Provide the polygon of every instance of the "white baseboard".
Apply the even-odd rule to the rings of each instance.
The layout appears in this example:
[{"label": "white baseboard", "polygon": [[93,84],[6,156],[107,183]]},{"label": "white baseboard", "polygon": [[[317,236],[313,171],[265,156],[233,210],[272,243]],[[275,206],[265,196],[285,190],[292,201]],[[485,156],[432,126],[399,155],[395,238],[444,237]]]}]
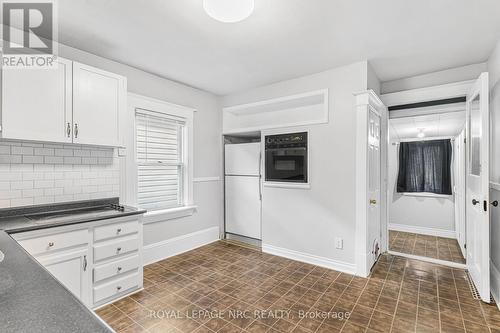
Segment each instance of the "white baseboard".
[{"label": "white baseboard", "polygon": [[350,274],[356,274],[356,265],[327,258],[305,253],[264,244],[262,246],[262,251],[269,254],[275,255],[302,262],[319,266],[326,268],[331,269]]},{"label": "white baseboard", "polygon": [[491,283],[490,287],[491,293],[500,311],[500,272],[497,267],[496,267],[492,261],[490,261],[490,283]]},{"label": "white baseboard", "polygon": [[143,263],[146,265],[186,252],[199,247],[219,240],[219,227],[212,227],[207,229],[206,229],[162,241],[144,246],[143,253]]},{"label": "white baseboard", "polygon": [[414,233],[433,236],[456,239],[456,232],[453,230],[449,230],[433,228],[421,227],[398,224],[390,223],[389,222],[388,227],[389,230],[405,232]]}]

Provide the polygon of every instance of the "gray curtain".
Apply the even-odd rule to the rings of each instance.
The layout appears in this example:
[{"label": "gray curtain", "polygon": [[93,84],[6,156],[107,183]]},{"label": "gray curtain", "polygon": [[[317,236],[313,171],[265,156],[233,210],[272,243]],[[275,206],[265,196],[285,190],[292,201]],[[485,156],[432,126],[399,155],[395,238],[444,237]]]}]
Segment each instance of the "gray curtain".
[{"label": "gray curtain", "polygon": [[450,140],[433,140],[430,141],[401,142],[399,149],[399,168],[397,184],[397,192],[425,192],[450,195],[452,194],[451,166],[452,154],[452,146]]}]

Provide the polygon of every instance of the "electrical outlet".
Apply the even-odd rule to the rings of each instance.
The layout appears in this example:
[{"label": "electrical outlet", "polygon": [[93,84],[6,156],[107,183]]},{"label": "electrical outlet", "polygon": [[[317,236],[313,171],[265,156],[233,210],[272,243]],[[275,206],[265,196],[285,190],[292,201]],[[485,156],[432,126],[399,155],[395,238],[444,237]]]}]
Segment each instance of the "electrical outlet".
[{"label": "electrical outlet", "polygon": [[336,237],[335,240],[336,249],[343,249],[343,239],[339,237]]}]

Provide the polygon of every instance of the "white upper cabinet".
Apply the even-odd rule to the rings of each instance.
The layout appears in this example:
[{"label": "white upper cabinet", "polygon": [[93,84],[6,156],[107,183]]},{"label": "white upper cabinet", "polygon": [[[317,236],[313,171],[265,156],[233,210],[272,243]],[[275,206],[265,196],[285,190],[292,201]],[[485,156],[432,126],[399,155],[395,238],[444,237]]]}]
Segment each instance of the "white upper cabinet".
[{"label": "white upper cabinet", "polygon": [[13,139],[108,146],[120,146],[119,125],[120,113],[126,111],[126,78],[109,72],[58,57],[58,67],[54,69],[17,69],[3,70],[2,77],[2,96],[1,137],[7,139]]},{"label": "white upper cabinet", "polygon": [[72,142],[71,128],[72,124],[72,62],[58,57],[58,69],[45,70],[39,69],[4,69],[2,75],[2,138],[58,142]]},{"label": "white upper cabinet", "polygon": [[78,143],[98,145],[119,146],[119,124],[120,110],[125,109],[126,89],[126,81],[124,77],[75,62],[73,62],[73,122],[74,142]]}]

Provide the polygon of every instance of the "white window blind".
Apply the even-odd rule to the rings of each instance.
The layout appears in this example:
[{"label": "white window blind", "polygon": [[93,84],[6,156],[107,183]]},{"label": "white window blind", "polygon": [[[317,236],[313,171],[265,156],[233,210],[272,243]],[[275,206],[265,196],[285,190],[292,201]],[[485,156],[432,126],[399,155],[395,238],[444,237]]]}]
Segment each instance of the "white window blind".
[{"label": "white window blind", "polygon": [[178,207],[183,205],[183,186],[185,167],[183,152],[183,133],[185,129],[185,119],[178,117],[148,110],[136,109],[136,145],[138,172],[138,206],[151,211]]}]

